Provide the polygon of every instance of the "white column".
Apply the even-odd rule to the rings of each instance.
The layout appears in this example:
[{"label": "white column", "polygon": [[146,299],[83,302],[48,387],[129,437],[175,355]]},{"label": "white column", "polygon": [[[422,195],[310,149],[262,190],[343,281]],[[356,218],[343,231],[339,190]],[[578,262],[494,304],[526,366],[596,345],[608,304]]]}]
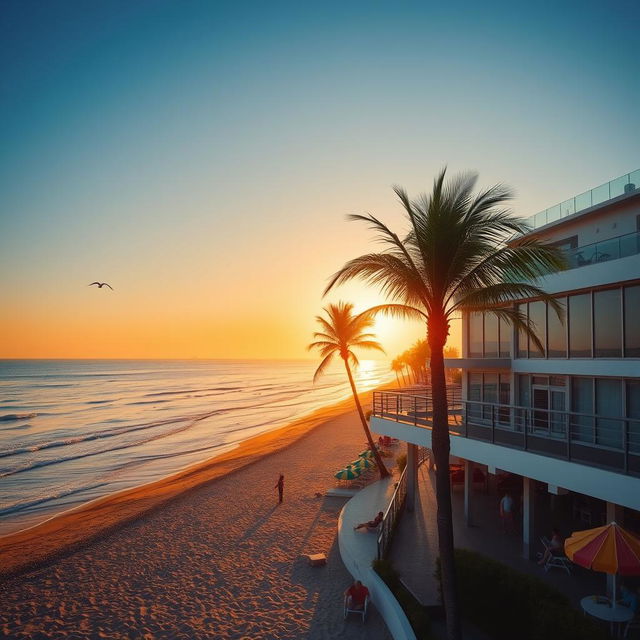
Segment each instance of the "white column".
[{"label": "white column", "polygon": [[472,461],[466,460],[464,462],[464,518],[466,526],[472,526],[472,497],[473,477],[474,465]]},{"label": "white column", "polygon": [[407,443],[407,459],[406,463],[407,483],[407,493],[406,504],[408,512],[414,512],[417,486],[417,445],[409,443]]},{"label": "white column", "polygon": [[524,476],[523,481],[523,502],[522,507],[523,515],[523,557],[526,559],[533,559],[535,547],[534,518],[535,488],[535,481]]},{"label": "white column", "polygon": [[612,522],[616,522],[618,525],[623,526],[623,507],[614,503],[608,502],[606,504],[606,525]]}]

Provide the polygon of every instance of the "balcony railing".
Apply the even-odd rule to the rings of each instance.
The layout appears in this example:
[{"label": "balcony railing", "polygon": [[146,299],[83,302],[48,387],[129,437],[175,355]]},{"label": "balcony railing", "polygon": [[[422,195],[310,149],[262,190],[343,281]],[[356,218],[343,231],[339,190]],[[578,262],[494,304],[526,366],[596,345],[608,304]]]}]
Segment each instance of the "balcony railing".
[{"label": "balcony railing", "polygon": [[[449,430],[452,435],[474,439],[592,466],[600,467],[618,472],[640,476],[640,419],[624,417],[615,417],[474,401],[458,401],[453,393],[449,405]],[[373,416],[421,427],[432,428],[432,405],[430,396],[412,396],[390,392],[374,392]]]},{"label": "balcony railing", "polygon": [[535,214],[525,220],[532,229],[536,229],[552,222],[628,193],[632,193],[640,189],[640,169],[622,176]]},{"label": "balcony railing", "polygon": [[569,269],[585,266],[640,254],[640,231],[627,234],[565,251]]},{"label": "balcony railing", "polygon": [[[406,501],[407,491],[407,467],[405,466],[394,492],[391,500],[384,514],[377,539],[377,558],[380,559],[386,557],[395,529],[398,518],[401,513]],[[419,447],[417,454],[417,466],[421,465],[428,458],[429,450],[423,447]]]}]

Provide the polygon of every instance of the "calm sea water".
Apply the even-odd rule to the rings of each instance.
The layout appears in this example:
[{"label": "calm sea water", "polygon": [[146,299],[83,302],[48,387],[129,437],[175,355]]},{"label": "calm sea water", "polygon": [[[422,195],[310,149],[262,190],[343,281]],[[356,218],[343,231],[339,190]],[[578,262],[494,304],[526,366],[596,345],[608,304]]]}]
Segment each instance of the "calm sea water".
[{"label": "calm sea water", "polygon": [[[349,396],[350,392],[344,371],[336,367],[315,386],[311,382],[316,363],[299,361],[6,361],[0,361],[0,535],[24,528],[77,505],[120,490],[150,482],[227,451],[247,438],[279,427],[311,411]],[[360,390],[368,390],[390,379],[387,363],[364,361],[356,376]]]}]

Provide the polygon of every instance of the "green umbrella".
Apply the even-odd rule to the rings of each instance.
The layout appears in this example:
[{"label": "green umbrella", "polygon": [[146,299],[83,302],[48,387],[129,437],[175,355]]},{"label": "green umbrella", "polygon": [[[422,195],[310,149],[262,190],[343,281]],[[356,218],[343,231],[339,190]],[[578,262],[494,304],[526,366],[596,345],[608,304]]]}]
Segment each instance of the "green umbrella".
[{"label": "green umbrella", "polygon": [[367,469],[375,467],[376,464],[375,461],[369,458],[360,458],[358,464],[359,468],[363,469]]},{"label": "green umbrella", "polygon": [[366,458],[358,458],[358,459],[348,464],[345,468],[358,469],[361,471],[365,469],[372,468],[375,464],[373,461]]},{"label": "green umbrella", "polygon": [[348,480],[355,479],[361,475],[361,469],[348,467],[339,471],[334,475],[337,479],[344,480]]},{"label": "green umbrella", "polygon": [[367,449],[358,454],[360,458],[372,458],[373,456],[373,452],[369,449]]}]

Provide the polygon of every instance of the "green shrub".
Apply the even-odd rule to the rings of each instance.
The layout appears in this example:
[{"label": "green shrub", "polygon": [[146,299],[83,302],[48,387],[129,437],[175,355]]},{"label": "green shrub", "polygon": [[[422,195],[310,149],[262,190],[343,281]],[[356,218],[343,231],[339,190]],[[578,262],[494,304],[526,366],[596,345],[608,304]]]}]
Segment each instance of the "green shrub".
[{"label": "green shrub", "polygon": [[407,458],[407,454],[405,453],[401,453],[403,454],[399,454],[396,458],[396,464],[397,462],[399,472],[402,473],[404,470],[406,466]]},{"label": "green shrub", "polygon": [[402,608],[413,629],[416,636],[419,640],[427,640],[431,639],[429,618],[425,607],[418,602],[413,595],[404,585],[401,581],[398,573],[389,561],[385,559],[383,560],[374,560],[373,567],[378,574],[389,588]]},{"label": "green shrub", "polygon": [[[573,608],[567,597],[535,576],[526,575],[481,554],[463,549],[455,549],[455,558],[460,609],[463,617],[496,640],[505,640],[517,637],[523,640],[605,640],[609,636],[592,621]],[[438,562],[436,573],[439,580],[440,567]]]}]

